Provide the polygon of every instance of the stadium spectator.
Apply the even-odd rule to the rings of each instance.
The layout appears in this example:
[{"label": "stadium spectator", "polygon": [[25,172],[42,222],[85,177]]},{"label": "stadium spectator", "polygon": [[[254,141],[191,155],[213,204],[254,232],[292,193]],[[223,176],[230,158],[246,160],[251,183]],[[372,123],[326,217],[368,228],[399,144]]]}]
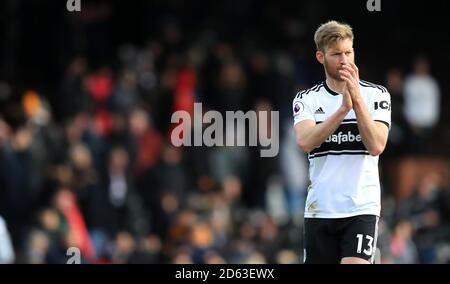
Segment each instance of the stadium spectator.
[{"label": "stadium spectator", "polygon": [[406,79],[404,85],[404,110],[405,117],[412,131],[411,136],[408,140],[410,143],[410,148],[416,155],[422,153],[427,153],[429,145],[427,143],[439,121],[441,110],[441,103],[440,99],[441,93],[439,85],[435,78],[430,73],[430,65],[427,59],[423,57],[417,57],[414,62],[413,71]]}]

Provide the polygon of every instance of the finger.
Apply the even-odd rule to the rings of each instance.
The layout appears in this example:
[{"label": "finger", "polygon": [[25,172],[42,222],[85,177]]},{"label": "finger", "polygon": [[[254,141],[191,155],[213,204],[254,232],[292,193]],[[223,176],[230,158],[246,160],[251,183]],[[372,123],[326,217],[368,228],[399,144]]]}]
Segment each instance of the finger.
[{"label": "finger", "polygon": [[357,74],[354,68],[350,65],[344,65],[343,68],[349,72],[353,78],[357,79],[357,77],[358,79]]},{"label": "finger", "polygon": [[339,71],[342,78],[344,76],[347,78],[351,80],[354,79],[350,72],[351,71],[345,70],[341,70]]},{"label": "finger", "polygon": [[353,85],[353,81],[350,75],[348,74],[341,74],[341,77],[345,82],[346,80],[347,86],[348,89],[350,86],[350,89]]},{"label": "finger", "polygon": [[357,84],[355,83],[355,79],[348,73],[342,72],[341,77],[347,84],[347,88],[350,93],[351,93],[357,88]]},{"label": "finger", "polygon": [[350,64],[355,71],[355,72],[359,79],[359,68],[356,66],[357,65],[351,62],[350,63]]},{"label": "finger", "polygon": [[357,78],[355,75],[355,73],[347,69],[344,69],[339,71],[341,75],[346,74],[346,76],[347,76],[351,79],[354,84],[357,84],[359,80]]},{"label": "finger", "polygon": [[347,72],[340,72],[341,79],[344,80],[350,80],[350,84],[351,83],[351,79],[350,79],[351,77],[349,73]]}]

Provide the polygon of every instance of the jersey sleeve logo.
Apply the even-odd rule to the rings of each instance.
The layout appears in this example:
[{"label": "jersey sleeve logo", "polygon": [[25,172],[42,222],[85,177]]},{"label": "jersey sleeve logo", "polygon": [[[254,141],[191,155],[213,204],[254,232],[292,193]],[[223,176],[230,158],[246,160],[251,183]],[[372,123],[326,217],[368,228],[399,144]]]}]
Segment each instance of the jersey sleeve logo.
[{"label": "jersey sleeve logo", "polygon": [[314,114],[325,114],[325,113],[322,107],[319,107],[315,112]]},{"label": "jersey sleeve logo", "polygon": [[304,109],[304,105],[300,102],[296,102],[294,105],[293,110],[294,116],[300,114]]},{"label": "jersey sleeve logo", "polygon": [[390,112],[391,108],[391,104],[388,102],[384,100],[383,101],[377,102],[374,103],[374,109],[376,110],[380,109],[389,110]]}]

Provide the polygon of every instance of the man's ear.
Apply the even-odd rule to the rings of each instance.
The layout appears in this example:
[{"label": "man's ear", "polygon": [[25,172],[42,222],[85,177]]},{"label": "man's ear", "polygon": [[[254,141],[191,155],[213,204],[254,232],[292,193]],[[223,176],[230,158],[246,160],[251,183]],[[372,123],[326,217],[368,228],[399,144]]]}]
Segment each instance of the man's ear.
[{"label": "man's ear", "polygon": [[316,51],[316,59],[317,59],[319,63],[324,64],[324,53],[321,51]]}]

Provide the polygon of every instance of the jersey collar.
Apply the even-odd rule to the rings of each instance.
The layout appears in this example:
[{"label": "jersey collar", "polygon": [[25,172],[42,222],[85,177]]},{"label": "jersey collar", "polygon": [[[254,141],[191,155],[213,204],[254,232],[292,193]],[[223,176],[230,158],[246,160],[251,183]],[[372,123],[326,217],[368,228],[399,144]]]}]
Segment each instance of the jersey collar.
[{"label": "jersey collar", "polygon": [[324,86],[327,91],[328,91],[331,95],[336,96],[340,94],[330,89],[325,80],[324,82]]}]

